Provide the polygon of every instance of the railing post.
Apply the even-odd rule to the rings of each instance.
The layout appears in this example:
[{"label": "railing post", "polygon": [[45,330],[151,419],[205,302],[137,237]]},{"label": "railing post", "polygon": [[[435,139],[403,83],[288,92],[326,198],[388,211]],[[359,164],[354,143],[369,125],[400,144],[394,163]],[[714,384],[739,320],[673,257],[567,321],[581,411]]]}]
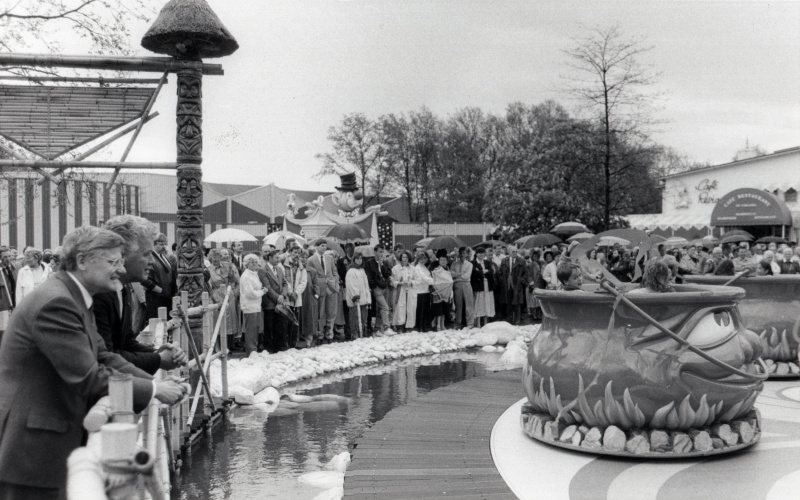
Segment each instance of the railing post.
[{"label": "railing post", "polygon": [[[214,324],[214,311],[204,311],[202,315],[202,349],[199,355],[209,357],[213,354],[213,346],[210,345]],[[203,308],[208,307],[211,303],[208,292],[202,292],[201,301]],[[204,415],[210,415],[210,411],[206,404],[202,406],[202,411]],[[198,359],[197,366],[197,370],[203,370],[203,363]],[[206,379],[210,384],[210,369],[206,373]],[[223,311],[219,310],[219,316],[224,322]]]}]

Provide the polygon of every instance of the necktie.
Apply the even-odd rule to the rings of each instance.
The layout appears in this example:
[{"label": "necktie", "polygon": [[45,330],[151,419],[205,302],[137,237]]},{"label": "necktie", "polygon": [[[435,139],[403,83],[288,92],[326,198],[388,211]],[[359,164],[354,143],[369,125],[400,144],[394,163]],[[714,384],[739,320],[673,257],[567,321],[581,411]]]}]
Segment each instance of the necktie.
[{"label": "necktie", "polygon": [[327,274],[327,267],[325,263],[325,259],[323,254],[321,257],[321,259],[323,270],[323,274]]}]

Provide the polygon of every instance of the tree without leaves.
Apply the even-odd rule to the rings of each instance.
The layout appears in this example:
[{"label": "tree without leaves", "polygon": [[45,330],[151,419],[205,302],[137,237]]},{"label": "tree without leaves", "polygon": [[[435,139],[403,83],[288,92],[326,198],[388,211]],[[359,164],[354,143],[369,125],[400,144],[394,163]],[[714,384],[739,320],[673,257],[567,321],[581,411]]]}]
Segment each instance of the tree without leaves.
[{"label": "tree without leaves", "polygon": [[[153,0],[0,0],[0,22],[3,28],[0,34],[0,50],[15,52],[59,52],[63,50],[64,35],[70,33],[83,44],[89,53],[127,55],[133,53],[128,26],[135,21],[147,21],[160,3]],[[48,68],[9,67],[4,70],[15,74],[52,73]]]},{"label": "tree without leaves", "polygon": [[387,185],[388,179],[385,162],[387,153],[383,131],[379,125],[371,121],[364,115],[359,113],[344,116],[340,125],[329,128],[328,138],[331,142],[333,151],[329,153],[319,154],[315,156],[323,162],[321,169],[317,175],[317,179],[327,175],[340,175],[346,173],[355,172],[363,194],[365,206],[379,197]]},{"label": "tree without leaves", "polygon": [[647,128],[655,123],[652,106],[658,95],[644,90],[654,84],[657,76],[650,68],[640,65],[638,58],[653,48],[639,38],[626,38],[616,26],[604,29],[594,28],[587,37],[577,40],[574,48],[563,52],[569,57],[568,65],[573,71],[569,78],[567,91],[580,102],[581,108],[591,113],[599,128],[601,139],[598,145],[599,153],[598,160],[602,176],[602,214],[603,228],[611,227],[615,215],[625,215],[615,201],[615,189],[624,189],[623,177],[630,175],[634,163],[618,155],[626,150],[615,146],[630,140],[638,144],[629,151],[647,150],[648,135]]}]

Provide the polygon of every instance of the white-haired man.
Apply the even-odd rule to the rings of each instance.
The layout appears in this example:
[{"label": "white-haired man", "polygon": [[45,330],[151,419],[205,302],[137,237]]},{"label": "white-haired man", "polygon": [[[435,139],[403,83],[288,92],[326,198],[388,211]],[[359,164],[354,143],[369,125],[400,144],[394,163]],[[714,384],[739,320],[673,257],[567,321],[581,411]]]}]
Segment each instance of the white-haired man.
[{"label": "white-haired man", "polygon": [[173,380],[155,381],[119,356],[106,351],[104,342],[97,333],[91,308],[94,294],[119,290],[122,286],[119,277],[125,270],[122,252],[125,241],[112,231],[84,225],[64,238],[62,268],[17,305],[0,347],[0,446],[0,498],[40,499],[65,497],[67,456],[81,444],[83,437],[82,421],[91,405],[108,392],[108,378],[119,370],[133,375],[133,411],[142,411],[154,396],[164,403],[173,404],[183,397],[185,388]]},{"label": "white-haired man", "polygon": [[135,339],[145,324],[133,324],[133,317],[145,318],[144,314],[134,314],[137,309],[146,308],[138,299],[132,288],[133,283],[142,283],[147,277],[147,271],[153,260],[153,242],[158,233],[157,227],[144,218],[131,215],[121,215],[109,219],[103,227],[122,237],[124,241],[125,269],[119,276],[122,286],[120,291],[99,293],[93,296],[93,310],[98,332],[104,340],[108,350],[117,353],[137,367],[152,375],[159,369],[170,370],[186,363],[187,357],[184,351],[177,346],[166,344],[157,349],[140,343]]}]

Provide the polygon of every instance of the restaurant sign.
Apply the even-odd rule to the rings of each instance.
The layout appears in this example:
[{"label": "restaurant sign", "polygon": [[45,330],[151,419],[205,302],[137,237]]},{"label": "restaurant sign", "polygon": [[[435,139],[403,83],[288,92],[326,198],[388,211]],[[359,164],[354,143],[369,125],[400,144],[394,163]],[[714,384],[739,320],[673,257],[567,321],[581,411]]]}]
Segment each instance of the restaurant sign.
[{"label": "restaurant sign", "polygon": [[721,197],[715,206],[711,216],[711,226],[780,225],[792,226],[791,214],[785,203],[774,195],[766,191],[750,188],[743,188],[731,192]]}]

